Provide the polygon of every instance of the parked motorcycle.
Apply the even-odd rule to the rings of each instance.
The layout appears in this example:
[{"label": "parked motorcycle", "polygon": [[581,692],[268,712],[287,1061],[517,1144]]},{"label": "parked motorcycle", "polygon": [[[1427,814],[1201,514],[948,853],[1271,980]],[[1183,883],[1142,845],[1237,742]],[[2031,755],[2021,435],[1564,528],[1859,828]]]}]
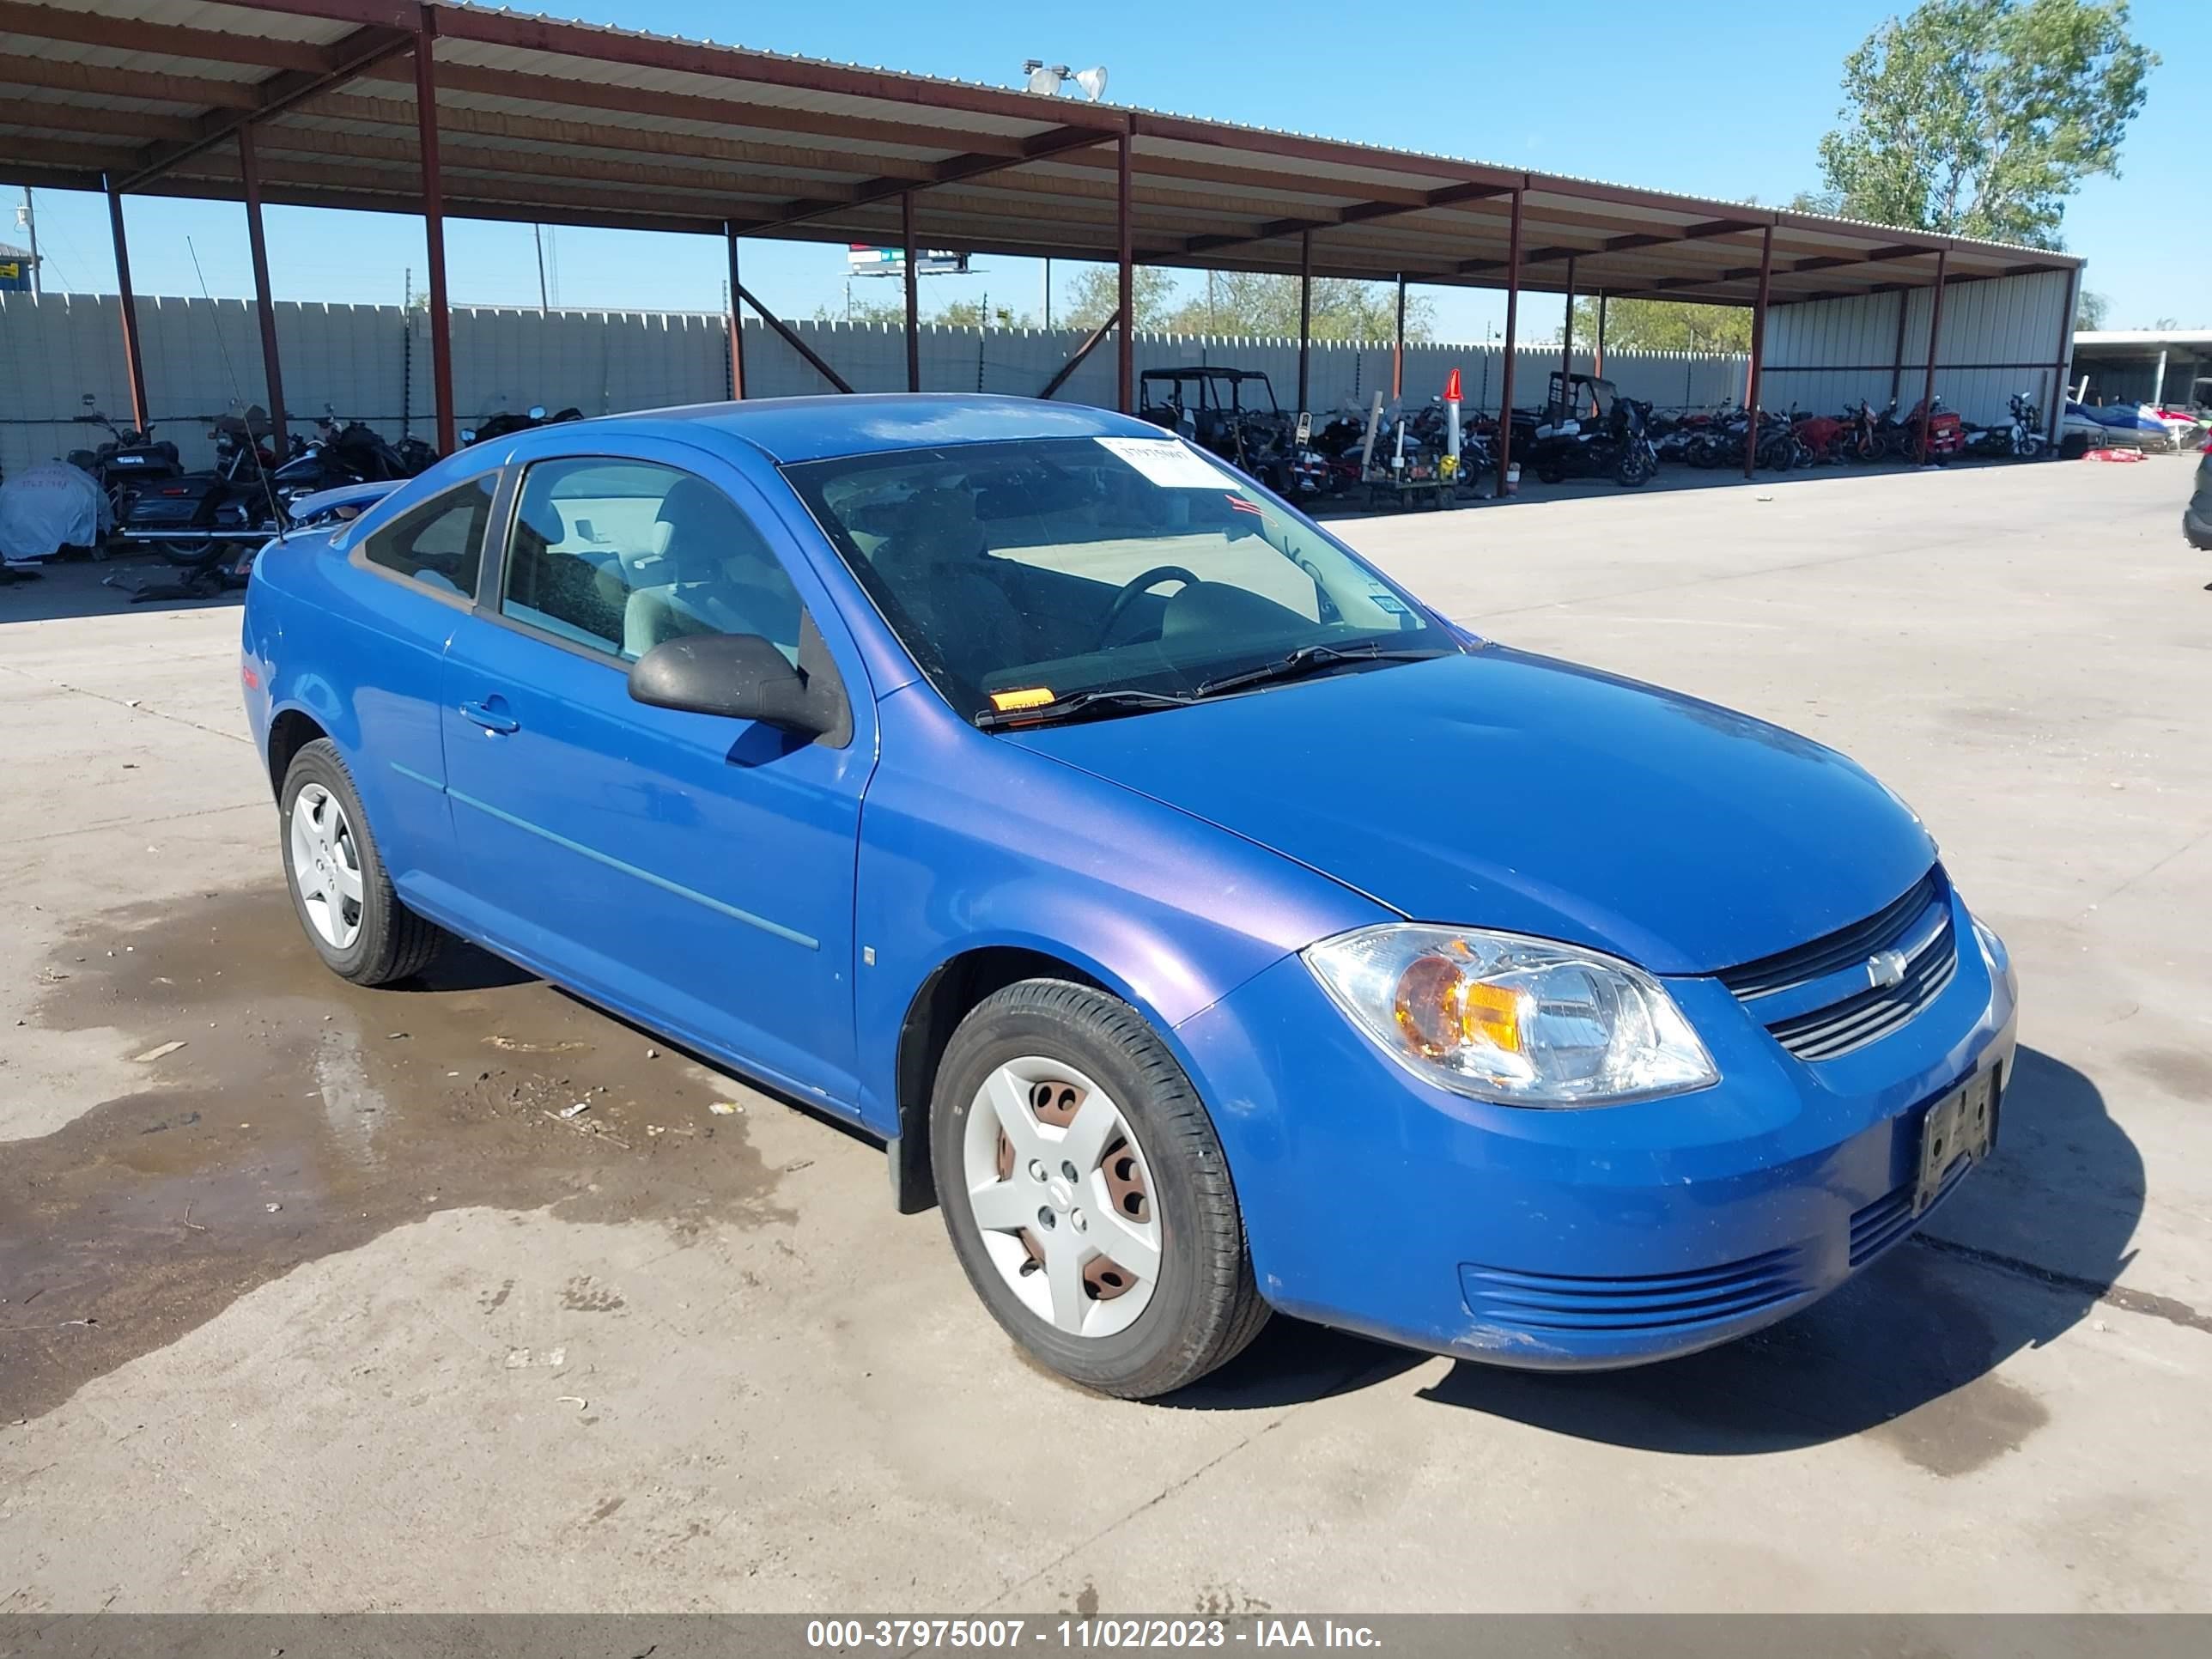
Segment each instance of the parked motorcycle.
[{"label": "parked motorcycle", "polygon": [[466,446],[500,438],[536,428],[582,419],[580,409],[571,405],[549,416],[543,404],[532,406],[526,414],[501,413],[491,416],[474,428],[464,428],[459,434],[460,444]]},{"label": "parked motorcycle", "polygon": [[1625,488],[1639,488],[1657,473],[1659,455],[1648,431],[1649,404],[1620,396],[1613,382],[1582,374],[1563,375],[1553,370],[1543,420],[1534,428],[1525,462],[1540,481],[1550,485],[1571,477],[1610,477]]},{"label": "parked motorcycle", "polygon": [[242,416],[227,414],[212,422],[216,462],[213,469],[177,476],[139,489],[121,523],[125,540],[151,545],[172,564],[191,569],[215,561],[228,543],[264,539],[276,530],[281,516],[272,483],[276,459],[264,441],[270,431],[266,411],[255,404]]},{"label": "parked motorcycle", "polygon": [[419,438],[407,437],[395,446],[360,420],[340,422],[333,411],[317,418],[315,435],[301,446],[300,453],[276,470],[273,480],[278,503],[288,521],[293,520],[295,504],[306,497],[349,484],[400,480],[416,476],[439,459],[434,447]]},{"label": "parked motorcycle", "polygon": [[92,449],[71,450],[66,459],[92,476],[109,501],[116,525],[123,524],[137,492],[149,484],[181,477],[184,471],[175,444],[153,439],[151,422],[144,431],[118,425],[98,410],[75,417],[75,422],[100,426],[111,435]]}]

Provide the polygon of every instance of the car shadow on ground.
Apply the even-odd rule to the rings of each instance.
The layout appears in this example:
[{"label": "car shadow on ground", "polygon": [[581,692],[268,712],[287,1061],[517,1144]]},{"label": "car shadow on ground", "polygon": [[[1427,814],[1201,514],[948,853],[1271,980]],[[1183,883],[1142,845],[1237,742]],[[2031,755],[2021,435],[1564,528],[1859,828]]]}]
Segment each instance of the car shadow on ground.
[{"label": "car shadow on ground", "polygon": [[1660,1452],[1727,1455],[1796,1449],[1897,1425],[1948,1401],[1910,1449],[1931,1468],[1991,1455],[2040,1423],[2041,1408],[2031,1396],[1990,1375],[2012,1355],[2054,1340],[2090,1313],[2127,1263],[2144,1192],[2141,1156],[2086,1075],[2039,1051],[2023,1048],[2004,1097],[1998,1153],[1969,1180],[1999,1188],[2067,1228],[2065,1271],[2008,1253],[1960,1207],[1969,1187],[1930,1217],[1922,1236],[1902,1244],[1832,1296],[1767,1332],[1680,1359],[1627,1371],[1572,1375],[1517,1372],[1469,1362],[1459,1363],[1423,1397],[1586,1439]]},{"label": "car shadow on ground", "polygon": [[[2068,1228],[2064,1270],[2014,1255],[1960,1204],[1970,1186],[1930,1218],[1924,1236],[1899,1247],[1832,1296],[1771,1329],[1696,1355],[1626,1371],[1577,1374],[1529,1372],[1462,1360],[1421,1393],[1423,1399],[1581,1438],[1651,1451],[1726,1456],[1797,1449],[1872,1431],[1893,1431],[1916,1461],[1948,1474],[2000,1453],[2041,1423],[2033,1397],[1990,1375],[2012,1355],[2055,1339],[2090,1313],[2126,1263],[2144,1192],[2141,1157],[2086,1075],[2039,1051],[2023,1048],[2004,1099],[1999,1152],[1970,1179],[1996,1192],[2003,1212],[2048,1211],[2051,1224]],[[1430,1362],[1428,1357],[1279,1317],[1243,1357],[1166,1403],[1201,1410],[1267,1408],[1358,1390]]]}]

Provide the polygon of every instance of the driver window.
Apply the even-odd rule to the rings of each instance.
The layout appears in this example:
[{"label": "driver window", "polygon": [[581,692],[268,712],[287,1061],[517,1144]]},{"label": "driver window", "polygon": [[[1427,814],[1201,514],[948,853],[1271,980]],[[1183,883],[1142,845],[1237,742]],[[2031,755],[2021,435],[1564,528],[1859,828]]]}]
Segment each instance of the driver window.
[{"label": "driver window", "polygon": [[505,574],[502,614],[571,643],[630,661],[668,640],[697,634],[757,634],[768,639],[796,664],[802,603],[781,562],[750,520],[720,489],[693,475],[653,463],[580,457],[540,463],[528,469],[519,500]]}]

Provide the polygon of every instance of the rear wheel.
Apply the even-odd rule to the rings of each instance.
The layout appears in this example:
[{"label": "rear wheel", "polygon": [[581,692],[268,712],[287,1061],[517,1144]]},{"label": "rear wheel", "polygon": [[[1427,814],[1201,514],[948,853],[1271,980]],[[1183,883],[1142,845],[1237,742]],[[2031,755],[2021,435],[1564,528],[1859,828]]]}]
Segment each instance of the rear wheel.
[{"label": "rear wheel", "polygon": [[1133,1008],[1098,989],[1056,980],[1029,980],[986,998],[955,1031],[939,1067],[932,1106],[932,1153],[949,1236],[971,1284],[1009,1334],[1045,1364],[1085,1387],[1125,1398],[1150,1398],[1184,1386],[1234,1357],[1263,1326],[1269,1310],[1255,1288],[1236,1196],[1212,1124],[1179,1065]]},{"label": "rear wheel", "polygon": [[350,777],[335,746],[326,738],[303,744],[289,764],[281,796],[282,846],[288,886],[307,939],[333,972],[358,985],[378,986],[411,977],[431,963],[448,935],[406,908],[396,896]]}]

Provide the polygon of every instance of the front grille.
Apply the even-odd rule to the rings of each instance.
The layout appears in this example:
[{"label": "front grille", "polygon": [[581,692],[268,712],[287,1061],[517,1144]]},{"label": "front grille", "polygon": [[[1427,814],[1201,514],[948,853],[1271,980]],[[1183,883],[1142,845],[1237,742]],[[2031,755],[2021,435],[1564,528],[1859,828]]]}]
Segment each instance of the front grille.
[{"label": "front grille", "polygon": [[[1865,1046],[1903,1026],[1948,986],[1957,969],[1957,940],[1947,884],[1938,866],[1877,915],[1801,946],[1723,972],[1718,977],[1790,1053],[1808,1061],[1832,1060]],[[1901,977],[1893,985],[1875,985],[1867,971],[1875,957],[1891,951],[1904,958]]]},{"label": "front grille", "polygon": [[1461,1269],[1463,1291],[1471,1312],[1509,1329],[1555,1333],[1659,1330],[1732,1320],[1790,1300],[1809,1291],[1802,1249],[1791,1246],[1705,1270],[1621,1278],[1579,1278],[1463,1264]]}]

